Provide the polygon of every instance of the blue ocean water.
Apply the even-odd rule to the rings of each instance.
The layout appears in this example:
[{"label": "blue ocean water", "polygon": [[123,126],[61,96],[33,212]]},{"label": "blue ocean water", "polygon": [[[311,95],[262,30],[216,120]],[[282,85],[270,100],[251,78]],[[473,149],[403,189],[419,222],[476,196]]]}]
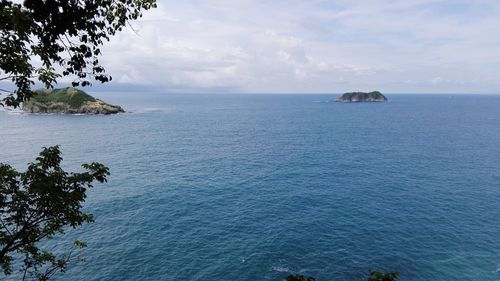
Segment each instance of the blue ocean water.
[{"label": "blue ocean water", "polygon": [[10,114],[0,111],[0,161],[24,170],[43,146],[61,145],[65,168],[76,170],[82,162],[100,161],[110,167],[112,173],[107,184],[97,186],[90,191],[85,208],[95,215],[96,222],[68,233],[55,244],[62,249],[76,237],[88,243],[85,264],[73,266],[56,280],[281,280],[288,274],[297,273],[314,276],[319,280],[362,280],[369,269],[400,271],[402,280],[500,280],[500,96],[466,95],[389,95],[390,102],[378,104],[345,104],[327,103],[336,95],[234,95],[230,94],[186,95],[132,93],[112,94],[96,94],[109,102],[119,104],[133,113],[111,116],[77,116]]}]

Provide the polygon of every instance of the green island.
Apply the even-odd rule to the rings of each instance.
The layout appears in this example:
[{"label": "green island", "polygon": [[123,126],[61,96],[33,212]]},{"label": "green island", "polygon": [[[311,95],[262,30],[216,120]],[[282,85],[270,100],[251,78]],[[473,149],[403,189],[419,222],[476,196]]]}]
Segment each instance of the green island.
[{"label": "green island", "polygon": [[101,100],[95,98],[81,90],[71,87],[55,89],[43,89],[35,91],[35,94],[28,100],[24,102],[22,107],[23,111],[31,113],[48,113],[71,114],[114,114],[124,112],[124,111],[120,106],[110,105]]},{"label": "green island", "polygon": [[383,94],[378,91],[373,91],[368,93],[364,92],[353,92],[345,93],[334,101],[344,103],[357,102],[384,102],[389,100],[383,95]]}]

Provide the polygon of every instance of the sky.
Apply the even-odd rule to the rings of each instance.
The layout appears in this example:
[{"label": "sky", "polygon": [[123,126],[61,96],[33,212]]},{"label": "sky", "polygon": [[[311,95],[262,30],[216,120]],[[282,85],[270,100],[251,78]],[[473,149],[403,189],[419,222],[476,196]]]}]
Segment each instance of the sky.
[{"label": "sky", "polygon": [[496,0],[319,0],[202,0],[158,0],[158,9],[144,13],[144,17],[116,36],[104,46],[101,61],[113,78],[113,83],[104,87],[110,89],[126,89],[155,88],[170,92],[295,93],[334,93],[377,90],[387,93],[500,93],[500,1]]},{"label": "sky", "polygon": [[500,93],[500,0],[453,1],[429,0],[366,0],[308,1],[286,0],[265,1],[253,0],[188,0],[180,1],[158,0],[158,9],[146,13],[141,20],[132,24],[135,30],[128,29],[114,38],[104,49],[104,64],[119,84],[159,87],[171,91],[211,91],[279,93],[319,93],[379,90],[383,92],[434,93]]}]

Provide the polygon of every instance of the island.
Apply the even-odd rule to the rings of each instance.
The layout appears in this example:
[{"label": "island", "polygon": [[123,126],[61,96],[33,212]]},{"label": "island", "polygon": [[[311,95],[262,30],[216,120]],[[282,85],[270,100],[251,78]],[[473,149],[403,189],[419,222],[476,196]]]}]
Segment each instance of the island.
[{"label": "island", "polygon": [[71,87],[66,88],[56,89],[44,89],[35,91],[35,94],[28,101],[24,102],[22,107],[23,111],[31,113],[48,113],[71,114],[115,114],[125,112],[120,106],[111,105],[106,103],[101,100],[97,99],[86,93],[78,89]]},{"label": "island", "polygon": [[345,93],[334,101],[344,103],[357,102],[385,102],[389,100],[383,95],[383,94],[378,91],[368,92],[370,93],[362,92],[353,92]]}]

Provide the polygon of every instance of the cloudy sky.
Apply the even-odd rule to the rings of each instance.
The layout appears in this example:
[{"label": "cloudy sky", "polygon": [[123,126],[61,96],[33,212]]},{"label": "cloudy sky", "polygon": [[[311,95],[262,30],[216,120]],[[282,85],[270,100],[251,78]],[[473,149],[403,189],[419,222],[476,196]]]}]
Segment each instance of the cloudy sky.
[{"label": "cloudy sky", "polygon": [[103,63],[114,78],[114,87],[128,85],[159,87],[172,91],[202,92],[207,91],[280,93],[323,93],[359,90],[377,90],[393,93],[500,93],[500,0],[406,0],[402,1],[390,0],[279,0],[271,1],[249,0],[158,0],[158,9],[146,13],[143,19],[133,23],[136,32],[130,29],[116,36],[104,49]]}]

